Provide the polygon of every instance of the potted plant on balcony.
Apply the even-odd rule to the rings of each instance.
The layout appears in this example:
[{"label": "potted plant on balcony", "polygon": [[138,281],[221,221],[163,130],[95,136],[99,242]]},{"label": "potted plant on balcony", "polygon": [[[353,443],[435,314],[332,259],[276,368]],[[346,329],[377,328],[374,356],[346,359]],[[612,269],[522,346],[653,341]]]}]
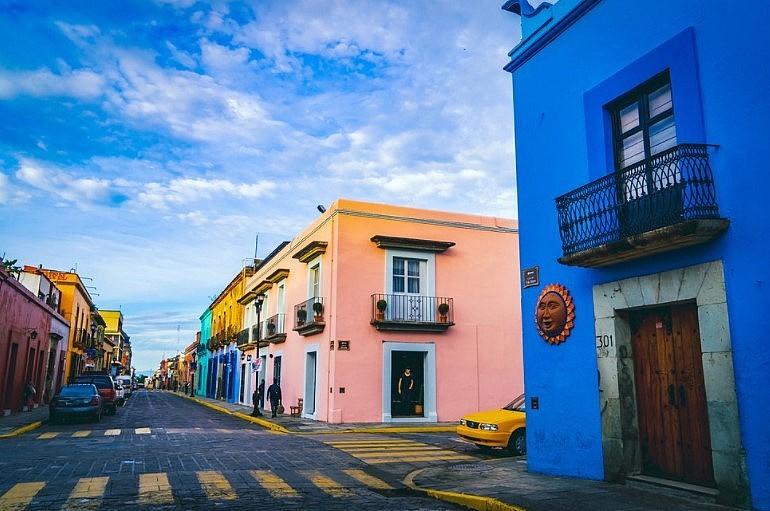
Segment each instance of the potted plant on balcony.
[{"label": "potted plant on balcony", "polygon": [[323,312],[323,304],[320,302],[315,302],[312,307],[314,312],[314,321],[317,322],[321,322],[323,318],[322,316]]},{"label": "potted plant on balcony", "polygon": [[438,305],[439,318],[439,322],[444,323],[448,322],[447,321],[447,316],[449,309],[449,304],[444,302]]},{"label": "potted plant on balcony", "polygon": [[300,326],[304,325],[305,322],[307,318],[307,310],[303,308],[304,309],[298,309],[296,314],[297,318],[297,325]]},{"label": "potted plant on balcony", "polygon": [[378,321],[383,321],[385,317],[385,311],[387,307],[387,302],[383,299],[379,299],[376,304],[377,311],[374,318]]}]

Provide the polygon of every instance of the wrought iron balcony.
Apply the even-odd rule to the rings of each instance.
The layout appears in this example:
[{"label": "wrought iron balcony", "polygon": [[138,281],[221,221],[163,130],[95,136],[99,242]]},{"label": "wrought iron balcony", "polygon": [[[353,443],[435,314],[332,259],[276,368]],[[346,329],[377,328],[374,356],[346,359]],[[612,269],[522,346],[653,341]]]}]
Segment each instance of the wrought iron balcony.
[{"label": "wrought iron balcony", "polygon": [[411,294],[372,294],[371,299],[371,319],[370,323],[380,330],[443,332],[454,325],[453,298],[427,296]]},{"label": "wrought iron balcony", "polygon": [[709,241],[721,235],[729,225],[729,220],[720,218],[711,168],[708,157],[708,145],[682,144],[619,171],[596,180],[556,199],[563,255],[559,260],[561,264],[588,267],[600,267],[652,254]]},{"label": "wrought iron balcony", "polygon": [[271,343],[277,344],[285,341],[286,337],[285,322],[285,314],[280,313],[266,319],[265,321],[266,335],[265,340]]},{"label": "wrought iron balcony", "polygon": [[297,331],[300,335],[307,336],[317,334],[323,331],[325,327],[324,314],[325,310],[325,306],[323,297],[312,297],[294,306],[294,326],[293,330]]},{"label": "wrought iron balcony", "polygon": [[238,332],[237,337],[236,343],[239,349],[240,348],[241,348],[247,344],[248,344],[249,340],[249,329],[247,328],[243,329]]}]

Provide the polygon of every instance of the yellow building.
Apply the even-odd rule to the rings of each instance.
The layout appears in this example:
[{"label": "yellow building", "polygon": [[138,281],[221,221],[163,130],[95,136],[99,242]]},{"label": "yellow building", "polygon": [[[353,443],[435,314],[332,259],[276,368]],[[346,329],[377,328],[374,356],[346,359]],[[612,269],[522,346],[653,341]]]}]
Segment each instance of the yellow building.
[{"label": "yellow building", "polygon": [[97,331],[99,320],[95,318],[98,312],[85,286],[77,273],[71,272],[63,272],[55,270],[42,269],[43,273],[61,290],[61,299],[60,304],[61,314],[70,324],[70,331],[68,349],[69,355],[66,360],[65,371],[65,381],[85,371],[87,359],[86,354]]},{"label": "yellow building", "polygon": [[208,343],[208,347],[211,352],[209,363],[211,372],[209,382],[212,387],[213,395],[231,401],[235,400],[236,379],[235,370],[239,362],[233,358],[236,352],[234,348],[243,324],[244,306],[237,301],[243,294],[245,281],[254,274],[254,265],[247,265],[237,274],[209,307],[212,312],[211,338]]},{"label": "yellow building", "polygon": [[118,366],[116,374],[130,374],[131,360],[131,351],[130,338],[123,329],[123,316],[121,311],[117,310],[99,310],[100,314],[104,320],[106,324],[104,335],[103,348],[105,356],[105,370],[111,370],[113,364]]}]

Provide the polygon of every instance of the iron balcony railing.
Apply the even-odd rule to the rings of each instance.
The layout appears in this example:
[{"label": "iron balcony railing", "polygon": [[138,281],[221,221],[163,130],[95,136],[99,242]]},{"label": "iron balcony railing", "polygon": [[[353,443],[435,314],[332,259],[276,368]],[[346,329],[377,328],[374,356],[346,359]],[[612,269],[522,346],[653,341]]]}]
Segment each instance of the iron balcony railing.
[{"label": "iron balcony railing", "polygon": [[[324,301],[323,297],[312,297],[294,306],[294,328],[300,328],[306,325],[323,321],[322,320],[324,311]],[[314,305],[317,303],[321,305]]]},{"label": "iron balcony railing", "polygon": [[283,334],[286,333],[285,326],[285,314],[281,313],[269,317],[265,321],[265,326],[267,333],[268,337],[279,334]]},{"label": "iron balcony railing", "polygon": [[719,218],[715,189],[707,152],[710,145],[702,144],[681,144],[640,162],[587,184],[556,199],[562,247],[565,256],[621,240],[663,227],[690,220]]},{"label": "iron balcony railing", "polygon": [[249,329],[247,328],[239,331],[237,335],[236,343],[239,348],[244,346],[244,345],[248,344],[249,340]]},{"label": "iron balcony railing", "polygon": [[371,299],[372,323],[382,322],[417,323],[427,323],[431,324],[438,323],[454,323],[452,298],[428,296],[412,294],[372,294]]}]

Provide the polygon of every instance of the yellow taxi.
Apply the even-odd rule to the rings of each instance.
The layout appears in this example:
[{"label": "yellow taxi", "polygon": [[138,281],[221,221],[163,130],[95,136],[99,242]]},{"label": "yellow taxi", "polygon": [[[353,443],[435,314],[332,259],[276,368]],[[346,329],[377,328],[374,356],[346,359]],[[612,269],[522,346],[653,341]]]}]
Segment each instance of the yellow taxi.
[{"label": "yellow taxi", "polygon": [[463,417],[456,429],[457,434],[464,440],[472,443],[484,450],[495,448],[502,448],[515,455],[526,455],[526,427],[525,396],[521,395],[501,409],[472,413]]}]

